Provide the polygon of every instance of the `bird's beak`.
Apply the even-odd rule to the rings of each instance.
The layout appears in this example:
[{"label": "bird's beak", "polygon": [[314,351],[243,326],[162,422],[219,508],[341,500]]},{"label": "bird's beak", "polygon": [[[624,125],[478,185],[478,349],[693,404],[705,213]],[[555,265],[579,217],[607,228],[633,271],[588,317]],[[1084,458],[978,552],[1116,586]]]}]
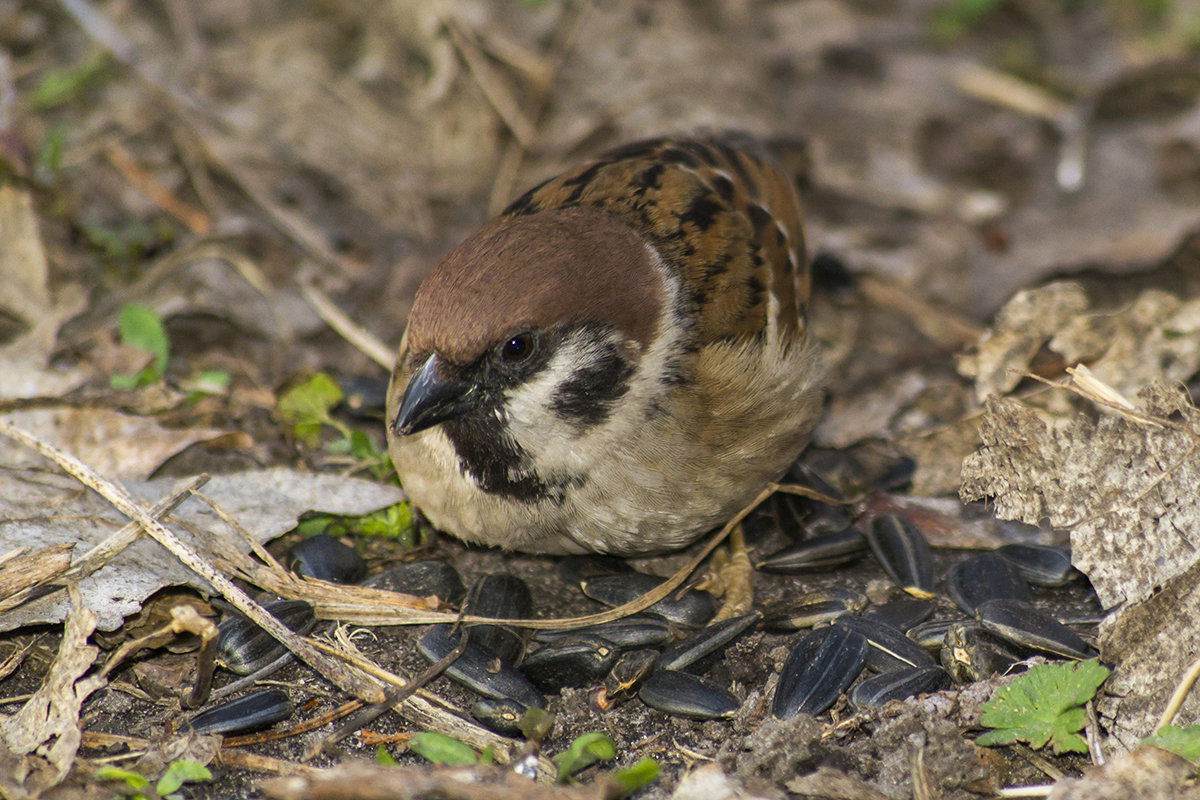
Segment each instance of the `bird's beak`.
[{"label": "bird's beak", "polygon": [[405,390],[398,413],[392,422],[392,429],[398,435],[410,435],[457,416],[471,405],[471,383],[446,378],[439,374],[441,363],[435,354],[430,356],[411,378]]}]

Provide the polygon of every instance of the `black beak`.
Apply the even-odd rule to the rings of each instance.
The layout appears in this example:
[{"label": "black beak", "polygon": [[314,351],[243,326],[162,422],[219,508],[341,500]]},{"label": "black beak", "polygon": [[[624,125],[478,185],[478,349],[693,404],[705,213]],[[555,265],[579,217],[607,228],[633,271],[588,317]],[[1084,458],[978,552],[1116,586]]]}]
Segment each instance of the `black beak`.
[{"label": "black beak", "polygon": [[398,436],[410,435],[457,416],[469,408],[471,404],[472,384],[445,378],[438,373],[441,364],[436,355],[431,355],[411,378],[406,388],[399,410],[392,422],[392,429]]}]

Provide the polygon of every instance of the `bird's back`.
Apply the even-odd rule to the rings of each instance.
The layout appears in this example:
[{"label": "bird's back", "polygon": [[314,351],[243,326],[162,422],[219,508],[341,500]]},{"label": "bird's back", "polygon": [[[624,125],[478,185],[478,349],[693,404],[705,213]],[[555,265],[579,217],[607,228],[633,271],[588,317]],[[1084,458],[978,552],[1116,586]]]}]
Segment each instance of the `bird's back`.
[{"label": "bird's back", "polygon": [[689,301],[698,309],[698,344],[782,335],[786,342],[803,337],[809,282],[800,203],[791,179],[754,139],[736,133],[702,138],[656,138],[625,145],[539,185],[511,204],[501,217],[515,217],[553,208],[594,205],[620,218],[648,236],[668,265],[679,272]]}]

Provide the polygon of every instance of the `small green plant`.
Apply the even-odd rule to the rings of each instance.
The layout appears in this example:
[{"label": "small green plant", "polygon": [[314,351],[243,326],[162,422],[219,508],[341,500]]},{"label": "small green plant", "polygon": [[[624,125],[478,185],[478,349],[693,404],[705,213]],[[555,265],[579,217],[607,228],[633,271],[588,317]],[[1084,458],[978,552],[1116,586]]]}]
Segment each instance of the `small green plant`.
[{"label": "small green plant", "polygon": [[[554,756],[552,760],[558,769],[557,780],[561,783],[571,782],[575,774],[596,762],[612,760],[615,756],[615,746],[609,735],[599,732],[589,732],[577,737],[565,751]],[[659,773],[659,766],[653,758],[643,758],[626,768],[618,770],[608,776],[609,789],[607,797],[622,797],[642,788],[655,780]]]},{"label": "small green plant", "polygon": [[558,768],[558,782],[568,782],[574,774],[596,762],[612,760],[615,756],[615,745],[609,736],[600,732],[588,732],[574,739],[567,750],[554,756],[552,760]]},{"label": "small green plant", "polygon": [[131,302],[121,308],[118,319],[118,330],[123,345],[144,351],[153,356],[153,361],[133,375],[114,375],[110,377],[110,384],[114,389],[127,390],[144,387],[162,380],[170,352],[170,344],[160,317],[152,308]]},{"label": "small green plant", "polygon": [[413,523],[411,507],[407,502],[402,502],[362,516],[339,516],[324,514],[314,514],[306,517],[299,522],[295,530],[306,537],[323,533],[337,537],[346,535],[380,537],[394,540],[400,547],[409,548],[416,546],[416,533]]},{"label": "small green plant", "polygon": [[[210,781],[212,777],[211,772],[204,766],[195,762],[180,760],[171,763],[155,786],[154,792],[164,800],[182,800],[183,796],[177,791],[186,783],[196,783]],[[96,778],[103,781],[116,781],[123,782],[128,790],[128,796],[134,800],[147,800],[148,795],[144,791],[149,787],[150,781],[140,773],[111,766],[103,766],[96,772]]]},{"label": "small green plant", "polygon": [[1154,734],[1144,740],[1144,744],[1149,744],[1170,751],[1195,764],[1200,764],[1200,725],[1193,725],[1183,728],[1167,725],[1162,727]]},{"label": "small green plant", "polygon": [[1083,705],[1091,700],[1110,672],[1094,659],[1078,663],[1047,664],[1036,666],[998,690],[983,706],[982,725],[994,729],[977,736],[976,743],[982,745],[1002,745],[1024,741],[1036,750],[1050,744],[1055,755],[1070,752],[1087,753],[1087,744],[1078,731],[1082,729],[1085,721]]},{"label": "small green plant", "polygon": [[79,220],[79,227],[91,246],[96,250],[105,261],[116,264],[129,264],[140,258],[145,254],[170,242],[175,238],[175,231],[168,222],[160,221],[153,225],[140,220],[133,220],[116,227],[95,221]]},{"label": "small green plant", "polygon": [[531,742],[540,743],[553,727],[555,720],[555,715],[543,709],[533,706],[526,710],[518,726],[523,736]]},{"label": "small green plant", "polygon": [[937,41],[949,42],[960,38],[980,25],[986,16],[1003,4],[1007,0],[950,0],[938,8],[932,15],[929,22],[930,32]]},{"label": "small green plant", "polygon": [[63,153],[67,134],[69,130],[69,125],[65,123],[59,123],[47,131],[37,151],[34,161],[32,172],[34,180],[40,184],[47,185],[53,182],[55,175],[61,170]]},{"label": "small green plant", "polygon": [[609,797],[623,797],[637,791],[653,782],[659,775],[660,768],[656,761],[649,757],[644,757],[628,767],[614,772],[609,779],[610,788]]},{"label": "small green plant", "polygon": [[377,445],[371,437],[361,430],[350,430],[348,434],[326,446],[329,453],[337,455],[350,455],[366,469],[376,481],[384,482],[394,472],[389,454]]},{"label": "small green plant", "polygon": [[467,745],[451,737],[436,732],[423,732],[415,735],[408,742],[408,749],[435,764],[446,766],[471,766],[478,763],[489,764],[493,762],[493,751],[490,746],[478,754]]},{"label": "small green plant", "polygon": [[[121,374],[110,376],[110,387],[119,390],[134,390],[163,381],[171,350],[171,345],[161,318],[151,307],[131,302],[122,307],[118,316],[118,330],[122,344],[153,356],[153,361],[134,374],[130,375]],[[189,400],[194,402],[205,394],[223,394],[227,391],[231,381],[230,373],[220,370],[201,371],[180,385],[189,392]]]},{"label": "small green plant", "polygon": [[322,432],[326,426],[333,428],[341,437],[327,445],[328,452],[335,455],[349,455],[356,460],[358,468],[368,471],[375,480],[384,482],[395,473],[389,456],[366,432],[352,429],[332,415],[332,411],[344,398],[343,392],[334,380],[324,373],[317,373],[307,380],[292,387],[281,395],[277,404],[277,412],[281,420],[290,427],[292,436],[305,447],[314,448],[320,444]]},{"label": "small green plant", "polygon": [[[466,744],[443,734],[422,731],[407,742],[409,750],[422,756],[432,763],[445,766],[468,766],[493,763],[493,755],[491,746],[478,754]],[[599,761],[613,760],[615,753],[615,745],[610,737],[601,732],[590,732],[577,737],[567,750],[551,758],[558,769],[558,782],[563,783],[571,782],[574,774]],[[643,758],[626,768],[617,771],[608,776],[608,790],[604,796],[615,799],[626,796],[648,785],[656,779],[659,773],[659,766],[653,758]],[[528,737],[532,741],[538,741],[553,723],[553,716],[539,709],[540,713],[526,714],[522,721],[522,731],[527,727],[539,738]],[[381,746],[376,749],[375,760],[377,764],[394,766],[398,762]]]},{"label": "small green plant", "polygon": [[189,399],[194,401],[205,395],[221,395],[227,392],[231,383],[231,375],[223,370],[206,370],[198,373],[191,378],[181,383],[181,388],[189,392]]},{"label": "small green plant", "polygon": [[302,444],[311,448],[319,445],[321,432],[327,425],[335,428],[348,439],[350,434],[349,428],[333,418],[330,411],[343,399],[342,389],[325,373],[317,373],[307,380],[290,388],[281,395],[277,404],[277,412],[284,423],[290,426],[293,437]]},{"label": "small green plant", "polygon": [[71,101],[81,94],[86,88],[97,83],[111,63],[107,54],[101,50],[94,50],[79,63],[65,68],[48,70],[36,84],[30,96],[31,106],[37,111],[43,111],[63,105]]}]

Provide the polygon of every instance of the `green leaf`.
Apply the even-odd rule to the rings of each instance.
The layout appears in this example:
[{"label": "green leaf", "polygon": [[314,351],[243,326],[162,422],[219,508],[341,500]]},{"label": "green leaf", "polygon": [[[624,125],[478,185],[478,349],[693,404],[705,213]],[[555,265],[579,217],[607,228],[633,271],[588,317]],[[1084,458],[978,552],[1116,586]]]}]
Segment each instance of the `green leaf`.
[{"label": "green leaf", "polygon": [[1082,706],[1092,698],[1110,672],[1094,659],[1086,662],[1041,665],[1034,667],[1007,686],[999,688],[993,697],[983,705],[982,725],[996,729],[977,736],[976,743],[982,745],[1011,744],[1023,740],[1036,750],[1050,743],[1055,754],[1070,752],[1087,753],[1086,741],[1077,733],[1083,726],[1085,719]]},{"label": "green leaf", "polygon": [[231,376],[229,372],[222,370],[206,370],[198,373],[193,377],[181,383],[181,388],[195,395],[220,395],[226,393],[231,383]]},{"label": "green leaf", "polygon": [[149,780],[139,773],[108,765],[99,767],[94,776],[100,780],[122,781],[130,790],[139,791],[149,786]]},{"label": "green leaf", "polygon": [[545,710],[532,705],[527,709],[518,725],[523,736],[528,740],[539,743],[551,730],[555,721],[555,715]]},{"label": "green leaf", "polygon": [[159,380],[159,376],[152,367],[148,366],[138,372],[131,375],[119,374],[110,376],[109,382],[112,389],[126,391],[140,388],[154,384]]},{"label": "green leaf", "polygon": [[323,373],[318,373],[310,379],[287,390],[280,398],[277,405],[277,411],[284,423],[291,426],[293,436],[307,447],[314,447],[318,444],[323,425],[334,425],[330,413],[331,409],[341,401],[343,395],[341,390],[329,376]]},{"label": "green leaf", "polygon": [[360,517],[356,522],[352,521],[349,527],[352,532],[359,533],[363,535],[380,537],[392,539],[403,539],[404,535],[411,532],[413,522],[411,509],[408,502],[396,504]]},{"label": "green leaf", "polygon": [[645,757],[626,768],[614,772],[609,778],[609,785],[610,791],[606,796],[613,798],[623,797],[641,789],[653,782],[659,776],[659,766],[654,758]]},{"label": "green leaf", "polygon": [[113,380],[133,380],[133,386],[117,386],[113,388],[135,388],[161,379],[165,371],[170,352],[170,344],[160,317],[153,309],[141,304],[131,303],[121,307],[118,319],[118,327],[121,340],[124,345],[150,353],[154,358],[154,364],[144,369],[135,376],[113,376]]},{"label": "green leaf", "polygon": [[194,783],[212,780],[212,773],[203,765],[195,762],[184,760],[179,760],[171,763],[156,785],[156,790],[159,795],[165,796],[177,791],[184,783]]},{"label": "green leaf", "polygon": [[34,110],[43,111],[68,103],[84,90],[99,79],[109,64],[109,59],[106,53],[100,50],[92,52],[78,64],[65,68],[48,70],[40,79],[31,93],[30,100]]},{"label": "green leaf", "polygon": [[378,745],[375,752],[375,764],[383,766],[398,766],[398,763],[386,749],[383,745]]},{"label": "green leaf", "polygon": [[557,781],[566,782],[577,772],[598,761],[605,761],[613,759],[615,755],[615,745],[610,737],[600,732],[589,732],[577,737],[566,751],[558,754],[552,759],[558,769]]},{"label": "green leaf", "polygon": [[987,15],[1001,6],[1007,0],[950,0],[934,12],[930,19],[930,31],[934,38],[942,42],[949,42],[959,38],[982,24]]},{"label": "green leaf", "polygon": [[161,222],[154,226],[136,220],[115,228],[94,221],[80,220],[79,225],[91,246],[97,249],[106,260],[119,263],[132,261],[140,257],[155,247],[171,241],[174,237],[174,232],[169,223]]},{"label": "green leaf", "polygon": [[373,440],[366,432],[359,430],[355,430],[351,432],[349,439],[351,455],[360,460],[377,460],[382,457],[383,453]]},{"label": "green leaf", "polygon": [[37,152],[33,170],[36,179],[44,183],[48,183],[52,181],[56,173],[61,169],[64,146],[69,126],[65,123],[59,123],[47,132]]},{"label": "green leaf", "polygon": [[408,743],[408,748],[435,764],[450,766],[468,766],[476,764],[479,760],[477,754],[467,745],[457,740],[439,733],[429,732],[423,732],[415,735]]},{"label": "green leaf", "polygon": [[1193,725],[1183,728],[1167,725],[1162,727],[1153,735],[1145,739],[1144,743],[1156,746],[1176,754],[1194,763],[1200,763],[1200,725]]}]

